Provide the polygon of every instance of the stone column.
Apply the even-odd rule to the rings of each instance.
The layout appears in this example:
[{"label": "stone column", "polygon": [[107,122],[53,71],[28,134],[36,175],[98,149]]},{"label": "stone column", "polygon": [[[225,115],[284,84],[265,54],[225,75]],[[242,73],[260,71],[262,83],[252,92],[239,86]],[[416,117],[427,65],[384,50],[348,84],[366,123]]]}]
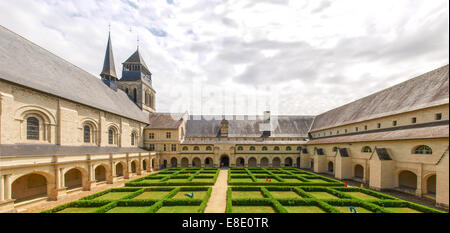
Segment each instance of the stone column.
[{"label": "stone column", "polygon": [[422,166],[423,166],[421,163],[418,169],[417,179],[417,183],[416,196],[421,197],[422,197]]},{"label": "stone column", "polygon": [[12,198],[12,184],[10,182],[10,175],[6,175],[4,176],[5,192],[4,190],[5,194],[5,200],[11,200]]},{"label": "stone column", "polygon": [[0,178],[0,202],[1,202],[5,200],[5,182],[3,174]]}]

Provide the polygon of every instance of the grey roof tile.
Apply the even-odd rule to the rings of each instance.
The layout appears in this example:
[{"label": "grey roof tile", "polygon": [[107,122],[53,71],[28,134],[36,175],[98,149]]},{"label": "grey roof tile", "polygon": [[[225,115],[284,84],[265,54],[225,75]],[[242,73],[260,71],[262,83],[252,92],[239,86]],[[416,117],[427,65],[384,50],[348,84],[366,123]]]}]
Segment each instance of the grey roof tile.
[{"label": "grey roof tile", "polygon": [[381,117],[420,109],[449,103],[449,66],[447,65],[442,67],[378,92],[363,98],[316,116],[313,123],[310,131],[313,132],[324,129],[335,127],[341,125],[353,123]]},{"label": "grey roof tile", "polygon": [[4,80],[66,99],[98,109],[141,122],[148,123],[148,113],[141,111],[137,105],[133,103],[123,91],[119,90],[115,91],[108,87],[98,78],[42,48],[1,26],[0,27],[0,80]]}]

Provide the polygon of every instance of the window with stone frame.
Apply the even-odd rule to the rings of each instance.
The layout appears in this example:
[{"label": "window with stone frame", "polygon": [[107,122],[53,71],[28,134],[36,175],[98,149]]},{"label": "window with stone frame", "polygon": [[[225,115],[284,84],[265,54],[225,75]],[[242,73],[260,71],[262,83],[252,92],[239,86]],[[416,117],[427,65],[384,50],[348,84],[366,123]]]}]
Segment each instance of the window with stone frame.
[{"label": "window with stone frame", "polygon": [[166,139],[171,139],[171,132],[166,132]]},{"label": "window with stone frame", "polygon": [[367,146],[364,146],[362,150],[362,152],[367,153],[371,153],[372,151],[371,147]]},{"label": "window with stone frame", "polygon": [[431,147],[430,147],[426,145],[422,145],[415,148],[417,149],[414,150],[414,154],[432,154],[432,150]]},{"label": "window with stone frame", "polygon": [[171,147],[171,151],[177,151],[177,148],[176,144],[172,144]]},{"label": "window with stone frame", "polygon": [[83,130],[83,139],[84,143],[91,143],[91,127],[88,125],[84,125]]},{"label": "window with stone frame", "polygon": [[155,134],[153,133],[149,133],[149,139],[154,139],[155,138]]},{"label": "window with stone frame", "polygon": [[28,117],[27,120],[27,139],[30,140],[39,140],[39,120],[35,117]]}]

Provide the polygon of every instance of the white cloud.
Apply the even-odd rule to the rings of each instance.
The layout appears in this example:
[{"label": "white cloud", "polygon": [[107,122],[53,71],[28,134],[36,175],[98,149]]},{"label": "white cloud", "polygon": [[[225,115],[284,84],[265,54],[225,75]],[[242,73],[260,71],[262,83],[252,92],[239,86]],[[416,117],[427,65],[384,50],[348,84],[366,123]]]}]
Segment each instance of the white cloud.
[{"label": "white cloud", "polygon": [[[204,114],[238,113],[243,114],[261,113],[264,108],[270,107],[281,114],[319,114],[448,63],[448,13],[448,2],[443,0],[436,1],[416,0],[377,1],[343,0],[339,1],[297,0],[200,0],[196,1],[166,0],[143,1],[139,0],[78,0],[68,1],[46,0],[17,0],[13,1],[0,1],[0,24],[97,76],[101,70],[106,44],[108,24],[112,24],[112,38],[117,74],[121,73],[121,64],[136,50],[138,34],[140,41],[140,49],[153,74],[153,84],[157,92],[157,111],[169,112],[199,109]],[[208,93],[208,96],[202,105],[200,93]]]}]

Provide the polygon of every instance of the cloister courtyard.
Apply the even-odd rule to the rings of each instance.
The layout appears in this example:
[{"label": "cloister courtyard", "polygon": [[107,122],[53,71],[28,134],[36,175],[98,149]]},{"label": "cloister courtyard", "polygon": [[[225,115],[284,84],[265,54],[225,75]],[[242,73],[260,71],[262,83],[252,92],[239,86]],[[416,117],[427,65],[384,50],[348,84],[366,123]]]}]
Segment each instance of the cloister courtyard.
[{"label": "cloister courtyard", "polygon": [[97,192],[43,211],[41,213],[446,213],[440,210],[419,204],[369,189],[347,185],[347,183],[308,171],[296,168],[169,168],[125,182],[123,187],[116,187]]}]

